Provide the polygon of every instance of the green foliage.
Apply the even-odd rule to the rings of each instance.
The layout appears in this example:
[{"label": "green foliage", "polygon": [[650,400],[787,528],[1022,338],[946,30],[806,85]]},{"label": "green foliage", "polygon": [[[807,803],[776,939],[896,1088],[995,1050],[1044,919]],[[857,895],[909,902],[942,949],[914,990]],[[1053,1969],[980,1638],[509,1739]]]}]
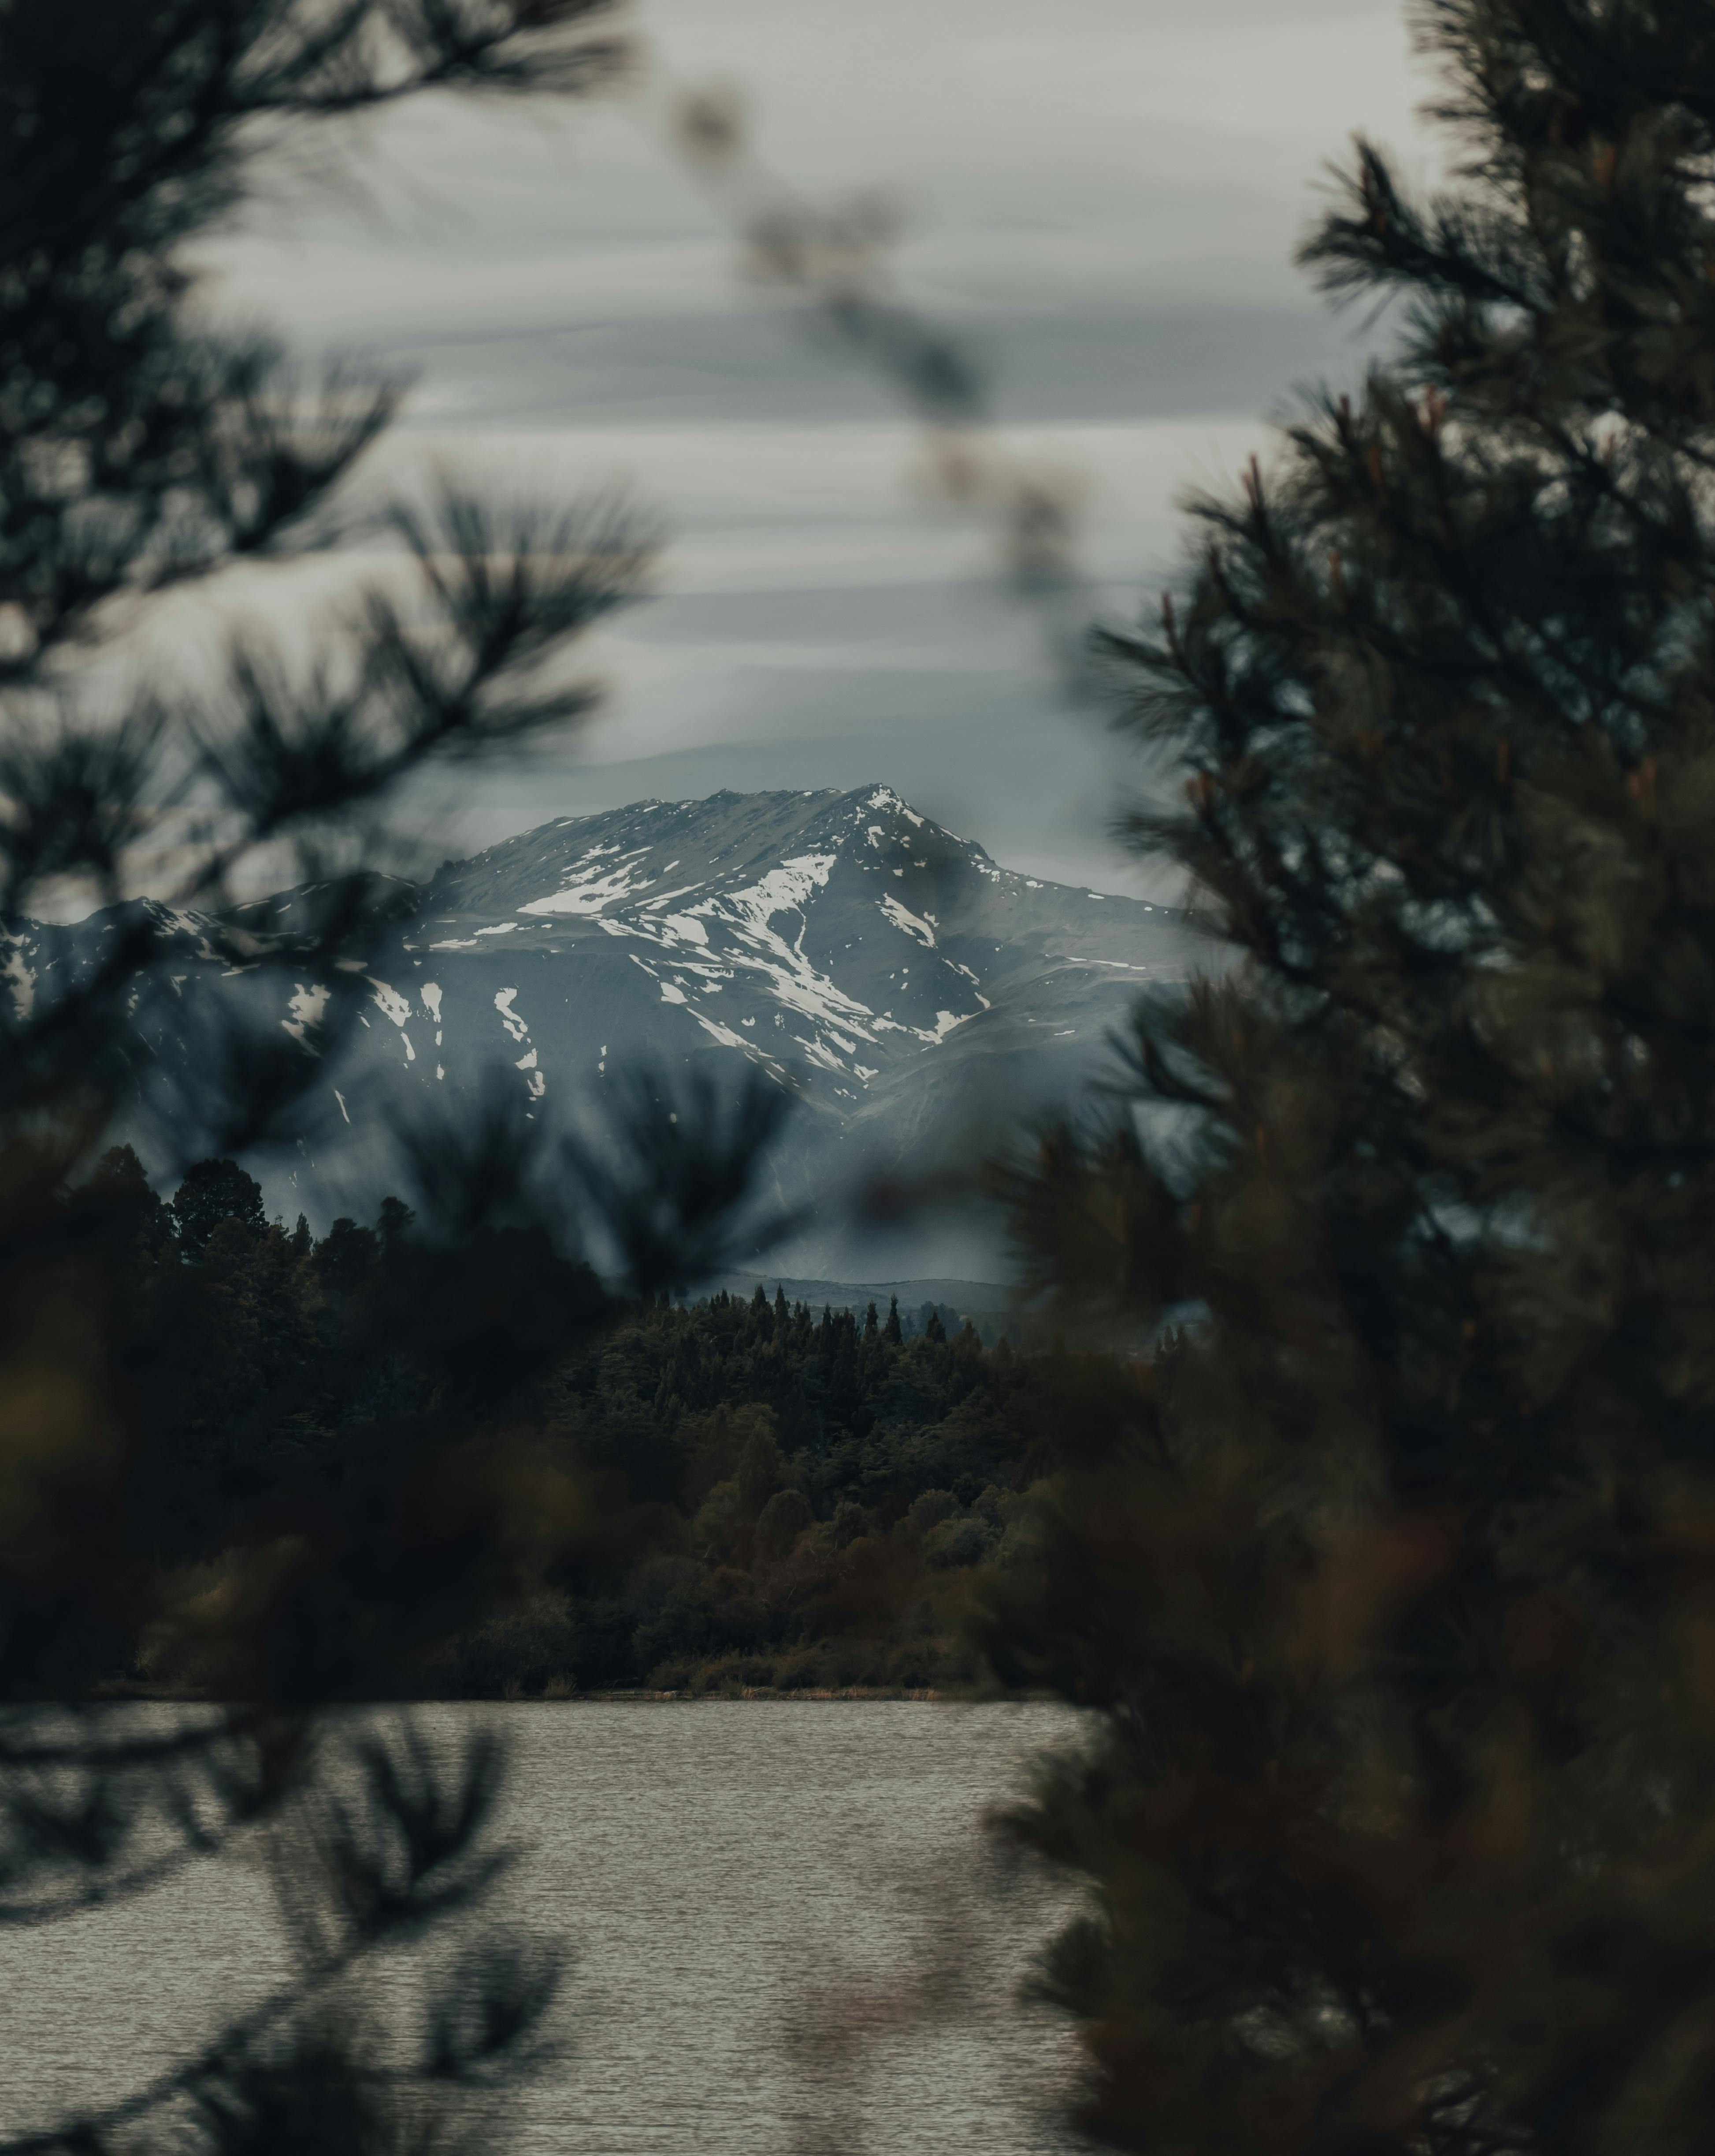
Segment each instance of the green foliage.
[{"label": "green foliage", "polygon": [[[1039,1443],[1040,1404],[1020,1358],[920,1342],[893,1343],[829,1311],[819,1320],[760,1294],[747,1305],[722,1295],[694,1310],[644,1307],[608,1334],[599,1350],[574,1355],[537,1394],[545,1441],[556,1457],[622,1481],[633,1505],[655,1507],[644,1561],[578,1573],[573,1609],[583,1638],[573,1663],[580,1686],[679,1689],[897,1687],[970,1682],[980,1673],[966,1635],[973,1568],[1004,1557]],[[955,1530],[931,1548],[906,1516],[925,1486],[939,1489],[935,1513]]]},{"label": "green foliage", "polygon": [[[131,1275],[136,1306],[151,1314],[135,1374],[146,1440],[133,1503],[133,1537],[158,1561],[225,1578],[301,1527],[374,1541],[405,1493],[434,1478],[452,1494],[478,1477],[479,1526],[511,1490],[529,1489],[542,1515],[535,1545],[512,1527],[465,1578],[463,1601],[395,1597],[388,1630],[325,1600],[304,1614],[303,1652],[333,1655],[398,1695],[538,1696],[545,1690],[720,1686],[732,1655],[748,1656],[749,1683],[847,1686],[966,1683],[979,1673],[966,1634],[974,1572],[1015,1553],[1043,1414],[1031,1363],[961,1335],[889,1342],[881,1328],[773,1301],[611,1304],[592,1277],[519,1230],[498,1231],[457,1252],[432,1251],[386,1201],[377,1230],[340,1220],[319,1243],[227,1219],[193,1265],[172,1242]],[[483,1359],[485,1298],[496,1298],[509,1317],[505,1367]],[[115,1673],[137,1644],[113,1642]],[[204,1683],[237,1679],[204,1661]]]},{"label": "green foliage", "polygon": [[1715,523],[1708,479],[1715,458],[1715,22],[1698,0],[1428,0],[1416,9],[1467,159],[1454,192],[1419,205],[1365,143],[1303,257],[1335,295],[1404,300],[1397,352],[1355,398],[1320,398],[1234,500],[1198,502],[1194,560],[1155,633],[1107,639],[1136,681],[1135,726],[1183,761],[1185,809],[1133,820],[1138,842],[1188,869],[1228,970],[1139,1014],[1131,1062],[1138,1115],[1094,1134],[1059,1129],[1009,1187],[1040,1286],[1133,1329],[1174,1303],[1201,1312],[1148,1363],[1078,1378],[1037,1561],[995,1579],[990,1648],[1007,1673],[1104,1710],[1100,1738],[1049,1769],[1015,1830],[1092,1885],[1091,1911],[1052,1957],[1048,1987],[1083,2022],[1093,2073],[1084,2123],[1112,2146],[1156,2149],[1671,2152],[1702,2145],[1715,2088],[1703,1942],[1714,1919],[1715,1718],[1708,1522],[1715,1510]]},{"label": "green foliage", "polygon": [[544,1442],[556,1458],[620,1481],[632,1505],[653,1508],[645,1558],[624,1567],[583,1568],[574,1578],[573,1622],[587,1630],[573,1664],[581,1686],[689,1689],[911,1687],[973,1682],[981,1673],[968,1636],[970,1589],[978,1569],[1016,1553],[1044,1407],[1030,1363],[968,1342],[894,1341],[829,1310],[819,1319],[760,1292],[747,1304],[721,1295],[694,1309],[644,1306],[592,1350],[575,1353],[537,1394]]}]

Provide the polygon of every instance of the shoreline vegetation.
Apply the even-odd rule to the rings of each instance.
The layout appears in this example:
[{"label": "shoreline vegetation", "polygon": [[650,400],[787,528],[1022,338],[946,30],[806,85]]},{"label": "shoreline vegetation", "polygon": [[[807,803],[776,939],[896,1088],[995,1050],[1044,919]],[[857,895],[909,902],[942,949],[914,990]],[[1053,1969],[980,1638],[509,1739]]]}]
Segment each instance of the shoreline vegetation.
[{"label": "shoreline vegetation", "polygon": [[[1046,1690],[998,1691],[955,1688],[865,1686],[782,1688],[714,1682],[703,1689],[627,1688],[586,1691],[557,1686],[552,1681],[539,1691],[507,1691],[475,1701],[456,1697],[439,1697],[429,1703],[530,1705],[700,1704],[747,1702],[788,1703],[906,1702],[973,1706],[1046,1702],[1058,1696]],[[221,1705],[210,1693],[123,1681],[95,1688],[95,1697],[100,1702],[189,1705]],[[372,1707],[424,1704],[420,1695],[398,1700],[379,1698],[361,1703]]]}]

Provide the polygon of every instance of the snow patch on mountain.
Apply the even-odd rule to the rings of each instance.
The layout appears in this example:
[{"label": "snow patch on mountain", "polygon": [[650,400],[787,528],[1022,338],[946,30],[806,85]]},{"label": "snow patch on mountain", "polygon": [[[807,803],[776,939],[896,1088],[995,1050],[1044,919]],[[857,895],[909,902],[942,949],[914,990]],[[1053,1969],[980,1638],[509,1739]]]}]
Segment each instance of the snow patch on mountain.
[{"label": "snow patch on mountain", "polygon": [[890,892],[881,897],[880,906],[885,916],[897,927],[911,936],[928,948],[934,948],[936,941],[934,932],[927,920],[920,918],[907,909]]},{"label": "snow patch on mountain", "polygon": [[27,1020],[32,1014],[34,1007],[37,976],[24,959],[22,939],[11,938],[3,968],[0,968],[0,978],[4,979],[9,992],[14,1018],[20,1021]]},{"label": "snow patch on mountain", "polygon": [[[644,880],[631,865],[646,857],[649,849],[639,847],[610,870],[588,869],[569,874],[559,891],[526,902],[517,910],[526,915],[597,916],[622,898],[634,894]],[[618,849],[593,847],[583,858],[611,854]]]},{"label": "snow patch on mountain", "polygon": [[[288,1016],[280,1022],[284,1029],[310,1053],[320,1053],[308,1038],[309,1029],[320,1026],[331,992],[326,985],[297,983],[288,1004]],[[175,980],[181,983],[185,977],[177,976]]]}]

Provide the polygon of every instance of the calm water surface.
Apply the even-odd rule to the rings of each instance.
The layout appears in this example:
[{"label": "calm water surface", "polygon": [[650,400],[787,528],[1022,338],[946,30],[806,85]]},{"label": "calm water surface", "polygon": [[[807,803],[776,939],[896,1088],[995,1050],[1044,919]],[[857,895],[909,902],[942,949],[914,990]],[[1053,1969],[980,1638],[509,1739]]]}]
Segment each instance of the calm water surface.
[{"label": "calm water surface", "polygon": [[[533,1847],[489,1914],[568,1943],[573,1961],[555,2015],[556,2055],[520,2092],[514,2123],[498,2138],[528,2156],[666,2156],[666,2152],[972,2152],[1010,2156],[1066,2147],[1054,2111],[1073,2066],[1058,2018],[1016,2001],[1031,1955],[1068,1906],[1063,1890],[999,1861],[980,1824],[983,1810],[1013,1792],[1030,1756],[1075,1734],[1074,1718],[1055,1707],[868,1702],[731,1702],[433,1707],[421,1720],[450,1746],[481,1717],[503,1727],[514,1748],[504,1830]],[[0,2037],[6,2046],[5,2125],[13,2133],[121,2096],[280,1980],[288,1968],[267,1882],[253,1861],[215,1863],[126,1909],[0,1940]],[[366,1980],[375,2011],[394,2020],[409,2013],[412,1974],[382,1968]]]}]

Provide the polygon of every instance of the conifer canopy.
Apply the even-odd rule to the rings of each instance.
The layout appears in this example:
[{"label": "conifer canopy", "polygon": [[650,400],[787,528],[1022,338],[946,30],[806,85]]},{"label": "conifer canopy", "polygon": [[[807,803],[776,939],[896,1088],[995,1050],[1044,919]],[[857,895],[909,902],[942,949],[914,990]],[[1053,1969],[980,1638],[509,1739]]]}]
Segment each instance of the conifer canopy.
[{"label": "conifer canopy", "polygon": [[1168,1304],[1201,1313],[1155,1354],[1069,1399],[1060,1501],[1043,1528],[1043,1564],[996,1591],[991,1639],[1004,1670],[1105,1710],[1099,1743],[1049,1770],[1014,1828],[1093,1883],[1091,1912],[1056,1948],[1049,1988],[1083,2020],[1094,2070],[1085,2123],[1113,2146],[1157,2149],[1664,2152],[1703,2145],[1715,2084],[1710,1838],[1715,1806],[1715,13],[1672,0],[1420,0],[1413,14],[1460,161],[1445,194],[1415,200],[1381,151],[1361,141],[1301,259],[1334,300],[1389,308],[1396,343],[1356,395],[1318,397],[1232,496],[1193,503],[1191,561],[1152,626],[1104,638],[1138,737],[1180,759],[1181,804],[1131,819],[1140,850],[1183,865],[1220,954],[1190,996],[1142,1009],[1129,1048],[1133,1114],[1105,1131],[1055,1130],[1009,1188],[1034,1277],[1069,1308],[1151,1325]]}]

